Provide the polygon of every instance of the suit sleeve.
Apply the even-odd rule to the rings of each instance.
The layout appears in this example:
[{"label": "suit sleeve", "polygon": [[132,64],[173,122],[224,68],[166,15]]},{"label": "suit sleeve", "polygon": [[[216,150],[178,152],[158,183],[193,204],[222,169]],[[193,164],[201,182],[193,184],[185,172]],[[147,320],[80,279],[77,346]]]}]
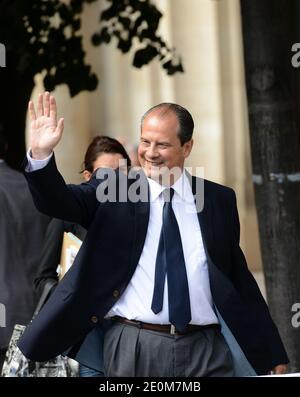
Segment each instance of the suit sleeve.
[{"label": "suit sleeve", "polygon": [[99,204],[96,197],[96,191],[99,181],[93,177],[90,182],[77,185],[67,185],[57,168],[54,155],[53,155],[49,162],[44,168],[31,172],[26,172],[26,167],[28,161],[26,157],[23,163],[24,174],[28,182],[29,186],[35,205],[39,211],[52,217],[80,224],[86,229],[91,222],[95,212]]},{"label": "suit sleeve", "polygon": [[236,289],[246,305],[245,308],[249,314],[251,316],[255,317],[260,324],[260,328],[265,332],[266,349],[269,353],[273,364],[272,368],[279,364],[289,363],[287,355],[277,328],[272,319],[267,305],[252,274],[251,273],[248,268],[245,257],[239,245],[240,241],[240,226],[238,213],[235,193],[232,191],[231,207],[232,237],[232,257],[233,265],[231,279]]}]

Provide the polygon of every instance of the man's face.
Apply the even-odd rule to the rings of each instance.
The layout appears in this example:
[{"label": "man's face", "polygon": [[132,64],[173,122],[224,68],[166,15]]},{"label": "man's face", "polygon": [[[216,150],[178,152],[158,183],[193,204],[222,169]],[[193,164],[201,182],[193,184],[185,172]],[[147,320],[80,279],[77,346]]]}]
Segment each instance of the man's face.
[{"label": "man's face", "polygon": [[174,167],[183,169],[185,157],[186,159],[191,152],[193,141],[191,140],[182,145],[177,133],[179,126],[176,115],[171,111],[164,113],[158,110],[156,110],[149,114],[143,123],[138,151],[139,161],[147,176],[156,179],[158,175],[162,172],[165,166],[170,170]]}]

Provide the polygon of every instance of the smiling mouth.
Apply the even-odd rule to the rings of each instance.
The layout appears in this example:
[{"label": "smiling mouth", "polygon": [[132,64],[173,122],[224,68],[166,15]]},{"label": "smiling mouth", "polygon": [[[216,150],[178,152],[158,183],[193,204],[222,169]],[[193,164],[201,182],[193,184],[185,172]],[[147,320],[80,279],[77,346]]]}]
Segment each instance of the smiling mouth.
[{"label": "smiling mouth", "polygon": [[153,166],[158,166],[163,164],[163,162],[155,162],[147,160],[145,161]]}]

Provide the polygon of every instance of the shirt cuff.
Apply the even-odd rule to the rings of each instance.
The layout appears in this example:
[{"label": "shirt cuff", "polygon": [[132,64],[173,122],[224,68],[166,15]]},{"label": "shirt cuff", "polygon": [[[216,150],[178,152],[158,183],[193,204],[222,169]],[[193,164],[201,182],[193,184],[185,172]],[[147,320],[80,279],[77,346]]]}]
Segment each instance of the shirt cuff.
[{"label": "shirt cuff", "polygon": [[31,158],[31,149],[29,149],[26,156],[27,156],[28,163],[27,164],[25,168],[26,173],[27,172],[31,172],[36,171],[45,167],[49,162],[53,155],[53,152],[47,157],[46,158],[41,160]]}]

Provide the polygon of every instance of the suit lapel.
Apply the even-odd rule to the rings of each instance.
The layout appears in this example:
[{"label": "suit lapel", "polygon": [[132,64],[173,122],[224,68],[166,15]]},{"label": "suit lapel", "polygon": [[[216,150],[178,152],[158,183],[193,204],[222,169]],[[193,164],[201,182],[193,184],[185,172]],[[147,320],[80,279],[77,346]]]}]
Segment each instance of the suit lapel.
[{"label": "suit lapel", "polygon": [[209,251],[212,245],[213,241],[213,231],[212,218],[211,205],[209,201],[205,199],[204,207],[202,211],[197,214],[201,230],[203,241],[205,245],[207,250]]},{"label": "suit lapel", "polygon": [[205,188],[205,180],[200,181],[200,178],[194,177],[187,173],[189,179],[191,184],[193,194],[195,198],[196,203],[196,195],[199,194],[199,190],[201,193],[201,189],[197,190],[197,183],[203,183],[203,190],[204,198],[203,207],[201,211],[197,213],[198,218],[202,235],[203,241],[206,251],[210,252],[209,251],[212,245],[213,241],[213,231],[212,212],[211,203],[209,198],[208,193]]},{"label": "suit lapel", "polygon": [[147,201],[139,201],[134,203],[135,217],[135,228],[134,245],[133,262],[132,260],[133,267],[137,265],[143,249],[147,233],[150,213],[150,198],[149,185],[146,177],[140,182],[147,184],[148,197]]}]

